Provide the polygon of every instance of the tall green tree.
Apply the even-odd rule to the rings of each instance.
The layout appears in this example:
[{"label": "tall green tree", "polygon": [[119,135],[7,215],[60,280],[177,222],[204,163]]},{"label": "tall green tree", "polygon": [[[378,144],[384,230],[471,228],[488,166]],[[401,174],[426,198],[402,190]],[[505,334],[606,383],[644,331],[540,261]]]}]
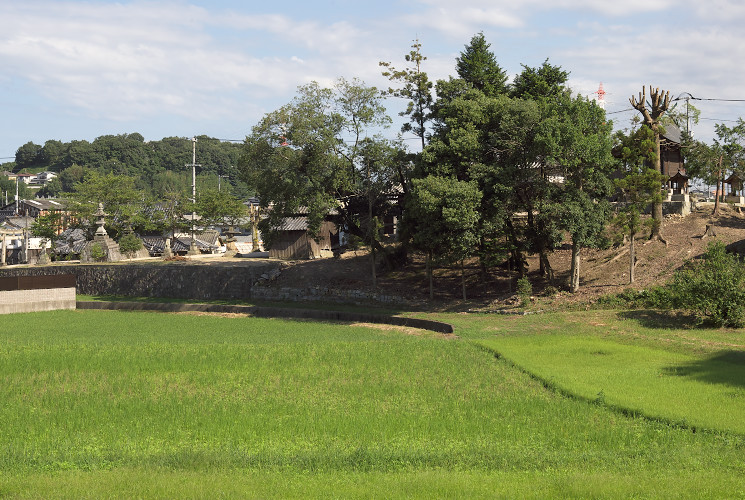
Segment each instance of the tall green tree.
[{"label": "tall green tree", "polygon": [[204,226],[219,225],[238,226],[241,220],[246,217],[247,213],[246,207],[241,201],[226,190],[218,190],[213,188],[202,191],[198,193],[196,205],[196,212],[201,218],[200,224]]},{"label": "tall green tree", "polygon": [[564,179],[558,185],[550,214],[555,215],[561,227],[570,233],[572,246],[572,256],[569,287],[573,293],[580,288],[580,256],[582,248],[602,246],[606,243],[604,232],[611,212],[607,197],[612,191],[613,186],[609,178],[612,170],[616,168],[616,162],[612,155],[612,124],[606,120],[604,111],[593,103],[579,96],[573,99],[565,96],[550,105],[548,116],[542,123],[539,141],[543,144],[547,164],[556,168],[556,175]]},{"label": "tall green tree", "polygon": [[[357,80],[348,81],[340,78],[333,88],[324,88],[315,82],[299,88],[298,94],[291,103],[265,116],[245,141],[243,158],[240,166],[243,179],[257,193],[266,216],[262,221],[262,232],[269,242],[285,217],[295,215],[302,210],[307,214],[309,231],[317,235],[324,220],[331,216],[344,231],[364,239],[367,233],[362,222],[367,213],[366,166],[371,142],[380,144],[382,149],[385,141],[375,134],[378,130],[389,125],[391,121],[384,108],[380,91]],[[392,172],[384,184],[388,190],[399,180]],[[376,196],[376,200],[383,200],[383,196]],[[384,207],[375,206],[376,212]],[[373,246],[380,247],[374,240]]]},{"label": "tall green tree", "polygon": [[714,215],[719,215],[720,199],[720,194],[724,192],[722,184],[728,172],[737,172],[741,174],[745,173],[745,122],[740,118],[734,126],[730,127],[723,124],[715,124],[715,130],[716,136],[712,144],[707,144],[702,141],[690,139],[684,143],[683,149],[687,172],[690,177],[698,179],[709,185],[715,184],[717,195],[715,199]]},{"label": "tall green tree", "polygon": [[63,223],[63,215],[59,212],[49,212],[48,214],[42,215],[36,218],[30,228],[32,236],[41,237],[41,247],[42,251],[40,259],[40,263],[48,263],[48,258],[46,248],[47,243],[52,242],[52,249],[54,252],[54,243],[58,234],[62,231]]},{"label": "tall green tree", "polygon": [[434,297],[432,264],[455,263],[460,264],[463,299],[467,300],[464,261],[474,253],[478,240],[478,209],[481,199],[481,194],[475,182],[466,182],[444,177],[430,176],[421,179],[414,179],[411,194],[407,201],[402,223],[404,234],[411,240],[413,247],[426,255],[427,273],[429,282],[430,298]]},{"label": "tall green tree", "polygon": [[35,167],[39,163],[41,158],[42,146],[36,144],[32,142],[28,142],[16,150],[15,159],[16,167],[15,171],[18,172],[22,171],[23,169]]},{"label": "tall green tree", "polygon": [[470,44],[466,45],[464,50],[456,60],[457,75],[487,96],[506,94],[508,90],[506,73],[499,65],[494,54],[489,50],[490,44],[486,42],[482,31],[472,37]]},{"label": "tall green tree", "polygon": [[660,186],[662,181],[662,174],[653,167],[657,150],[655,144],[655,133],[648,127],[645,125],[627,135],[620,132],[616,135],[622,160],[623,177],[616,180],[616,185],[621,191],[623,195],[623,204],[613,223],[629,238],[629,284],[633,283],[635,279],[635,262],[636,258],[635,241],[638,234],[645,226],[653,229],[656,224],[654,219],[643,219],[641,215],[648,206],[660,200],[661,196]]},{"label": "tall green tree", "polygon": [[141,210],[144,204],[145,194],[135,188],[135,179],[131,177],[112,174],[100,174],[94,171],[88,173],[82,182],[76,184],[69,197],[68,207],[79,227],[92,231],[95,230],[95,214],[99,203],[103,203],[104,209],[107,214],[105,227],[110,236],[116,239],[133,225],[134,218]]},{"label": "tall green tree", "polygon": [[422,65],[427,58],[421,52],[421,44],[417,38],[412,45],[410,53],[404,56],[407,66],[403,69],[397,69],[389,62],[380,62],[379,65],[385,69],[382,74],[391,81],[400,84],[398,88],[391,87],[384,93],[391,96],[408,99],[407,108],[398,114],[410,117],[410,121],[402,126],[402,132],[411,132],[420,138],[422,150],[426,145],[427,127],[433,102],[432,91],[433,84],[429,79],[427,73],[423,71]]}]

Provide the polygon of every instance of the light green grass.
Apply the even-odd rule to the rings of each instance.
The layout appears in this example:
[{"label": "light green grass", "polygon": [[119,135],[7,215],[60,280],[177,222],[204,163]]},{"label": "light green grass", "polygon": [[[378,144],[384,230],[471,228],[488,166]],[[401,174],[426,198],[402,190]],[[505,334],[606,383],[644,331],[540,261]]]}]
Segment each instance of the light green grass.
[{"label": "light green grass", "polygon": [[556,388],[580,397],[659,418],[697,427],[745,433],[745,357],[736,355],[732,352],[704,356],[672,352],[657,348],[624,344],[607,338],[558,335],[538,335],[534,336],[508,337],[480,342]]},{"label": "light green grass", "polygon": [[539,472],[460,471],[436,470],[392,472],[371,472],[295,473],[251,470],[207,471],[119,469],[113,471],[84,472],[76,471],[53,474],[36,474],[4,481],[0,478],[0,496],[22,499],[48,499],[52,498],[76,500],[111,498],[146,498],[213,499],[230,498],[291,499],[342,499],[351,498],[422,499],[443,498],[450,499],[493,498],[516,499],[576,498],[616,499],[620,498],[657,499],[745,498],[742,480],[734,475],[712,474],[708,472],[666,471],[664,475],[646,472],[632,474],[584,472],[563,473],[555,471]]},{"label": "light green grass", "polygon": [[575,321],[567,317],[500,318],[493,316],[441,315],[457,323],[460,340],[327,323],[114,311],[60,311],[4,316],[0,340],[0,496],[24,498],[204,498],[208,497],[423,498],[503,497],[686,498],[741,496],[745,485],[745,439],[733,433],[697,433],[638,417],[626,417],[608,408],[563,397],[468,340],[546,331]]}]

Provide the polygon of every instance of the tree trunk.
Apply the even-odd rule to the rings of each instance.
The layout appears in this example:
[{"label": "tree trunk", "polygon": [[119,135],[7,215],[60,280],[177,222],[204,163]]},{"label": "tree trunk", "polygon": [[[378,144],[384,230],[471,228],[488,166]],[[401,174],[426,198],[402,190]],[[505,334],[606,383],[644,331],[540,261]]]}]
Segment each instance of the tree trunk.
[{"label": "tree trunk", "polygon": [[461,268],[462,288],[463,300],[466,301],[467,299],[466,289],[465,270],[464,262],[462,259],[460,263],[461,264]]},{"label": "tree trunk", "polygon": [[573,241],[572,244],[571,270],[570,273],[570,292],[574,293],[578,291],[580,286],[580,253],[581,249],[580,245]]},{"label": "tree trunk", "polygon": [[719,162],[719,167],[717,175],[717,180],[715,196],[715,203],[713,215],[718,216],[720,208],[720,187],[722,187],[722,174],[721,165],[724,156],[720,155]]},{"label": "tree trunk", "polygon": [[[663,210],[662,201],[655,201],[653,204],[652,216],[655,222],[652,228],[652,232],[649,239],[658,239],[664,242],[661,236],[660,231],[662,226],[663,216]],[[656,156],[655,161],[655,169],[664,176],[664,173],[662,168],[661,153],[661,142],[659,126],[652,126],[655,138],[655,152]],[[661,185],[661,190],[665,187]]]},{"label": "tree trunk", "polygon": [[431,252],[428,252],[426,259],[426,273],[428,278],[429,284],[429,290],[430,300],[433,300],[434,296],[433,291],[433,277],[431,259]]},{"label": "tree trunk", "polygon": [[554,273],[549,261],[547,253],[543,248],[539,254],[539,258],[542,270],[543,270],[543,274],[547,279],[549,283],[553,284],[554,278]]},{"label": "tree trunk", "polygon": [[667,244],[667,241],[661,236],[660,231],[662,226],[663,216],[663,204],[660,200],[659,202],[653,202],[653,211],[652,216],[655,222],[652,228],[652,231],[650,235],[650,240],[655,239]]},{"label": "tree trunk", "polygon": [[376,262],[375,254],[376,255],[375,249],[371,244],[370,252],[371,260],[370,258],[371,264],[371,270],[372,284],[373,288],[377,288]]},{"label": "tree trunk", "polygon": [[630,232],[630,248],[629,253],[630,257],[629,280],[629,284],[634,284],[635,256],[635,234]]},{"label": "tree trunk", "polygon": [[524,277],[525,271],[525,262],[521,253],[519,243],[520,243],[513,224],[509,216],[505,221],[508,231],[509,239],[511,243],[511,254],[515,268],[518,274],[518,278]]}]

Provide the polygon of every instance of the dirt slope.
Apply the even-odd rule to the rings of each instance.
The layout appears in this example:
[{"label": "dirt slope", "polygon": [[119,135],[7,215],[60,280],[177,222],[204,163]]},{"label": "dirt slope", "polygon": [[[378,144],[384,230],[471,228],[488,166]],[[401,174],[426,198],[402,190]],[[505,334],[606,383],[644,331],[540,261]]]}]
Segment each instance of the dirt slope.
[{"label": "dirt slope", "polygon": [[[719,217],[712,218],[712,206],[705,206],[687,217],[668,216],[661,231],[668,244],[657,241],[637,240],[636,280],[633,286],[628,283],[629,256],[628,245],[601,251],[583,250],[581,291],[576,294],[561,292],[548,301],[554,305],[564,302],[591,301],[601,295],[619,292],[630,287],[641,289],[657,283],[664,283],[685,260],[698,256],[705,251],[708,243],[716,239],[727,244],[745,239],[745,215],[729,207],[723,208]],[[435,303],[428,302],[429,295],[423,259],[413,255],[412,261],[402,269],[378,274],[378,287],[380,291],[420,302],[424,305],[451,309],[501,307],[512,302],[511,285],[514,281],[506,269],[492,270],[486,278],[480,273],[475,260],[467,269],[467,302],[463,302],[459,269],[437,269],[435,273]],[[283,267],[281,275],[268,285],[298,287],[315,286],[373,290],[372,285],[369,256],[363,251],[345,253],[338,259],[288,262]],[[568,279],[570,260],[570,247],[566,245],[549,256],[549,260],[556,274],[555,288],[562,289]],[[530,261],[530,276],[536,296],[541,296],[549,284],[538,274],[537,259],[533,257]],[[703,238],[707,224],[714,224],[718,236]]]}]

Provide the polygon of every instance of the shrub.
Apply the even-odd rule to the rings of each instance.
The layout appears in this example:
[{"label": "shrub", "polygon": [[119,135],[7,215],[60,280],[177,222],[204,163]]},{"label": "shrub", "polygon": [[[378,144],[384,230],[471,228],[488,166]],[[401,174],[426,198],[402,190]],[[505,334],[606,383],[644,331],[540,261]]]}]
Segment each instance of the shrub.
[{"label": "shrub", "polygon": [[607,308],[639,308],[668,309],[674,306],[675,302],[670,289],[664,287],[656,286],[648,289],[643,289],[639,290],[628,288],[617,294],[601,296],[598,300],[598,305]]},{"label": "shrub", "polygon": [[90,254],[92,259],[97,262],[101,261],[106,257],[106,253],[99,243],[93,243],[90,248]]},{"label": "shrub", "polygon": [[559,293],[559,289],[554,286],[550,285],[549,285],[545,287],[543,291],[543,295],[547,297],[552,297],[558,294]]},{"label": "shrub", "polygon": [[517,296],[519,297],[522,304],[527,304],[530,300],[530,298],[533,294],[533,289],[532,285],[530,281],[527,277],[522,277],[517,280],[516,289]]},{"label": "shrub", "polygon": [[700,261],[688,262],[685,268],[676,273],[669,287],[674,305],[679,308],[691,311],[702,321],[707,319],[719,326],[740,327],[745,326],[745,267],[738,256],[726,252],[724,244],[720,242],[711,243]]},{"label": "shrub", "polygon": [[142,242],[136,235],[132,233],[128,233],[121,237],[119,243],[120,251],[125,254],[130,258],[138,251],[143,248]]}]

